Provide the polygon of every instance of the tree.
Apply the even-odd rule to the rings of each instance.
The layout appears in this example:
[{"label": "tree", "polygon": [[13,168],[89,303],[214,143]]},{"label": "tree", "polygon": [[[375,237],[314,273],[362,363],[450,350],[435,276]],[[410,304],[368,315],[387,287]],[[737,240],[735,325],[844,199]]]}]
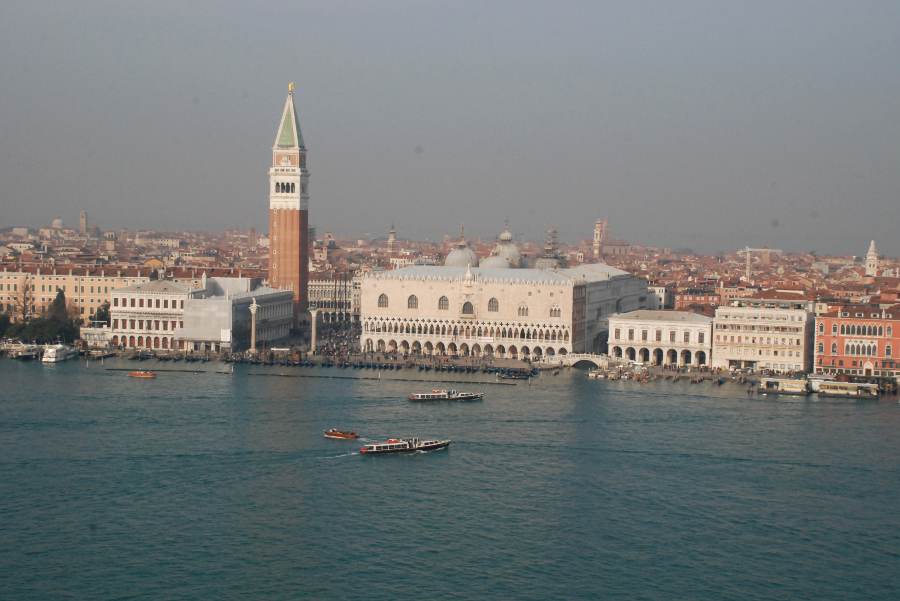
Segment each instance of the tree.
[{"label": "tree", "polygon": [[110,306],[109,302],[106,302],[96,310],[96,311],[91,317],[91,321],[95,324],[99,322],[108,325],[110,324]]},{"label": "tree", "polygon": [[64,292],[60,289],[59,289],[54,300],[48,308],[47,319],[59,322],[63,322],[69,319],[66,308],[66,301]]},{"label": "tree", "polygon": [[8,334],[26,341],[34,341],[40,343],[49,343],[59,340],[69,343],[74,341],[79,336],[79,330],[76,320],[71,318],[67,315],[65,296],[60,290],[49,308],[46,317],[37,318],[15,324],[7,330]]},{"label": "tree", "polygon": [[3,337],[9,328],[11,323],[11,320],[8,314],[0,313],[0,337]]}]

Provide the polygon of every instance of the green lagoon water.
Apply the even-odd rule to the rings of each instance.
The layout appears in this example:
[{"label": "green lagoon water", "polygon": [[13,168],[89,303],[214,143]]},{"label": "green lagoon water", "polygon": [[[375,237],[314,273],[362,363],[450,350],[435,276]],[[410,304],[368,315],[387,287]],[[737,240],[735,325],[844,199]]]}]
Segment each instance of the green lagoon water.
[{"label": "green lagoon water", "polygon": [[[456,385],[486,391],[484,402],[417,404],[404,400],[409,392],[433,388],[435,375],[410,370],[384,373],[382,381],[252,376],[248,373],[371,376],[373,371],[300,368],[239,368],[235,374],[160,373],[156,381],[138,381],[107,367],[136,367],[131,363],[41,365],[0,362],[0,599],[457,599],[900,600],[900,406],[894,401],[858,402],[747,398],[742,388],[663,383],[646,385],[589,381],[577,370],[514,386]],[[409,435],[452,438],[450,450],[410,456],[362,457],[354,453],[360,443],[325,440],[321,432],[331,426],[356,430],[368,438]],[[427,379],[422,385],[390,380],[398,377]]]}]

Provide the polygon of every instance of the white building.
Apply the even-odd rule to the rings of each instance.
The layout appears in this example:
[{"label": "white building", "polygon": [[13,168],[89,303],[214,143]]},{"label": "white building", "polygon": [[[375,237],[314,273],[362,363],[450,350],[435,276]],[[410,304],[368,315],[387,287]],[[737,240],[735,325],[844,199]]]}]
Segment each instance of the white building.
[{"label": "white building", "polygon": [[651,308],[660,310],[671,309],[674,307],[674,293],[671,287],[663,285],[651,285],[647,287],[651,297]]},{"label": "white building", "polygon": [[500,267],[476,268],[458,264],[464,259],[469,266],[477,260],[463,254],[472,251],[460,244],[447,260],[455,266],[416,266],[398,270],[369,273],[362,279],[360,301],[362,327],[361,346],[363,350],[379,350],[411,353],[536,358],[574,352],[596,352],[605,343],[608,316],[614,313],[643,307],[648,300],[646,282],[623,271],[602,264],[584,265],[570,269],[547,270]]},{"label": "white building", "polygon": [[249,343],[250,302],[255,298],[259,308],[257,315],[257,340],[260,345],[288,336],[292,318],[292,292],[256,286],[258,281],[247,278],[204,278],[199,288],[192,288],[187,285],[166,280],[156,280],[112,290],[110,343],[117,347],[156,350],[180,349],[221,351],[246,349]]},{"label": "white building", "polygon": [[115,289],[110,292],[111,302],[110,308],[112,345],[127,348],[154,349],[169,349],[182,348],[176,340],[176,332],[183,327],[184,303],[190,296],[191,290],[188,286],[164,280],[156,280]]},{"label": "white building", "polygon": [[257,349],[289,336],[293,315],[293,293],[289,290],[280,290],[258,285],[259,281],[248,278],[209,278],[200,290],[194,290],[184,304],[184,327],[176,334],[181,348],[200,351],[241,351],[249,348],[251,337],[251,320],[250,305],[255,301],[258,308],[256,318],[256,335]]},{"label": "white building", "polygon": [[713,330],[713,367],[730,369],[737,368],[778,372],[805,372],[810,370],[812,363],[814,316],[810,302],[804,299],[768,298],[748,298],[736,301],[731,305],[717,307]]},{"label": "white building", "polygon": [[655,365],[689,365],[700,366],[709,365],[712,352],[712,318],[689,312],[680,311],[639,310],[628,313],[614,315],[609,318],[609,355]]}]

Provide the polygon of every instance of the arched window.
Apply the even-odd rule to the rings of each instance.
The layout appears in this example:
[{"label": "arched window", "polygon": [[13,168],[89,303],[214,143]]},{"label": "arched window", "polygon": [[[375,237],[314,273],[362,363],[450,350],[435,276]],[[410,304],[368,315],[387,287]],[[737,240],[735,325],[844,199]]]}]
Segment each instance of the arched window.
[{"label": "arched window", "polygon": [[521,317],[527,317],[528,315],[528,307],[525,305],[520,305],[518,308],[518,316]]},{"label": "arched window", "polygon": [[837,345],[836,343],[832,343],[831,348],[831,353],[832,355],[836,355],[837,353]]},{"label": "arched window", "polygon": [[561,311],[560,307],[556,306],[550,308],[550,317],[560,317],[561,315]]},{"label": "arched window", "polygon": [[495,298],[491,298],[488,303],[488,311],[491,312],[498,312],[499,310],[499,303],[497,299]]},{"label": "arched window", "polygon": [[892,347],[891,345],[887,345],[885,348],[885,356],[887,357],[891,357],[892,355]]},{"label": "arched window", "polygon": [[840,329],[840,333],[841,335],[845,335],[846,333],[845,325],[843,324],[841,324]]},{"label": "arched window", "polygon": [[832,326],[832,334],[837,334],[838,332],[838,325],[835,323],[833,323]]},{"label": "arched window", "polygon": [[818,353],[822,354],[823,352],[824,354],[824,343],[821,343],[821,341],[818,345]]},{"label": "arched window", "polygon": [[416,295],[410,295],[408,298],[408,309],[418,309],[418,299]]},{"label": "arched window", "polygon": [[462,309],[462,313],[466,315],[473,315],[474,313],[474,308],[472,304],[472,303],[468,301],[463,304]]},{"label": "arched window", "polygon": [[295,183],[290,183],[290,193],[295,193]]},{"label": "arched window", "polygon": [[888,337],[892,337],[893,335],[893,333],[892,326],[888,326],[886,329],[886,334]]},{"label": "arched window", "polygon": [[378,307],[381,308],[387,308],[389,304],[388,298],[387,295],[382,293],[379,297],[378,300]]},{"label": "arched window", "polygon": [[438,309],[441,310],[449,310],[449,301],[447,297],[446,296],[442,296],[439,300],[438,305]]}]

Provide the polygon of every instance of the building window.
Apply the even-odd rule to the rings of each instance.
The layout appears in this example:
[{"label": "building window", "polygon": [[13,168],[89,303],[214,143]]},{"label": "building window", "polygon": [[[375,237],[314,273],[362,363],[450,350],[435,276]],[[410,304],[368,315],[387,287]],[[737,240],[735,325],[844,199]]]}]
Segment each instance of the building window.
[{"label": "building window", "polygon": [[821,343],[821,341],[818,345],[818,352],[819,354],[823,354],[824,352],[824,343]]},{"label": "building window", "polygon": [[673,330],[669,332],[669,341],[673,343],[675,342],[676,338],[676,332]]},{"label": "building window", "polygon": [[418,309],[418,300],[417,296],[413,295],[408,296],[408,309]]},{"label": "building window", "polygon": [[619,340],[621,337],[621,333],[619,328],[616,328],[614,331],[614,338],[615,340]]},{"label": "building window", "polygon": [[629,329],[628,332],[628,339],[629,341],[633,341],[634,339],[634,329]]},{"label": "building window", "polygon": [[820,322],[819,325],[818,329],[820,334],[824,334],[825,329],[824,322]]},{"label": "building window", "polygon": [[703,344],[705,340],[705,334],[704,332],[700,332],[698,335],[698,343]]},{"label": "building window", "polygon": [[499,310],[499,303],[497,299],[495,298],[491,298],[488,303],[488,311],[491,312],[498,312]]},{"label": "building window", "polygon": [[832,326],[832,334],[834,335],[838,333],[838,325],[835,323],[833,323]]},{"label": "building window", "polygon": [[885,357],[891,357],[892,355],[892,347],[891,345],[887,345],[885,348]]},{"label": "building window", "polygon": [[443,311],[449,310],[449,301],[447,297],[446,296],[442,296],[439,300],[438,305],[438,309],[441,310],[445,310]]},{"label": "building window", "polygon": [[559,307],[555,306],[550,309],[550,317],[560,317],[561,315],[561,310]]},{"label": "building window", "polygon": [[113,306],[118,307],[119,305],[119,301],[118,297],[114,297],[113,302]]},{"label": "building window", "polygon": [[520,305],[518,309],[518,316],[521,317],[527,317],[528,315],[528,307],[525,305]]},{"label": "building window", "polygon": [[462,309],[462,313],[466,315],[473,315],[474,313],[474,308],[472,304],[472,303],[468,301],[463,304]]},{"label": "building window", "polygon": [[378,307],[381,308],[387,308],[389,305],[389,303],[387,295],[382,293],[379,297],[378,300]]},{"label": "building window", "polygon": [[662,331],[658,329],[655,332],[655,341],[657,342],[661,342],[662,340]]},{"label": "building window", "polygon": [[690,341],[690,333],[688,332],[684,332],[683,337],[683,342],[685,343],[689,343]]}]

